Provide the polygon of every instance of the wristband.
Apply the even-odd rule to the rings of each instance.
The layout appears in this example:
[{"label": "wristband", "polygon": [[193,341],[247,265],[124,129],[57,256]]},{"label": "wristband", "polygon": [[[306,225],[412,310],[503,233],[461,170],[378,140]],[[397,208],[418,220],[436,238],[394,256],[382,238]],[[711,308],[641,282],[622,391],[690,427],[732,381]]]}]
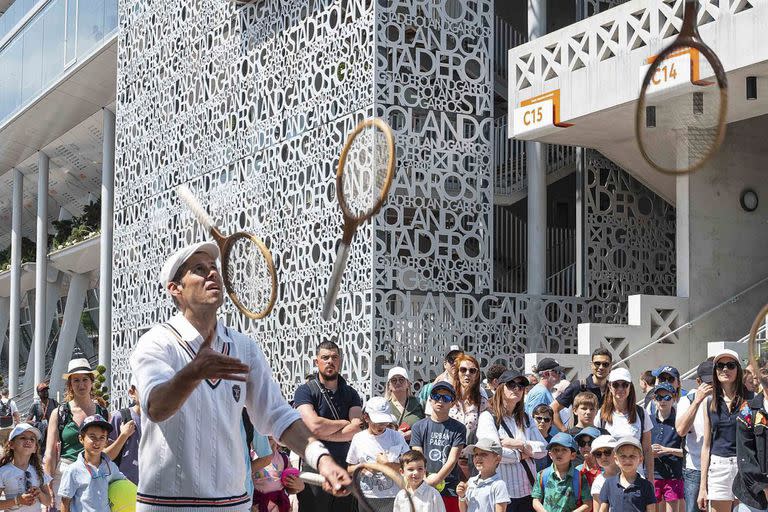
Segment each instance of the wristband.
[{"label": "wristband", "polygon": [[304,452],[304,459],[307,464],[314,469],[317,470],[319,461],[322,456],[330,455],[330,453],[322,442],[316,440],[306,445]]}]

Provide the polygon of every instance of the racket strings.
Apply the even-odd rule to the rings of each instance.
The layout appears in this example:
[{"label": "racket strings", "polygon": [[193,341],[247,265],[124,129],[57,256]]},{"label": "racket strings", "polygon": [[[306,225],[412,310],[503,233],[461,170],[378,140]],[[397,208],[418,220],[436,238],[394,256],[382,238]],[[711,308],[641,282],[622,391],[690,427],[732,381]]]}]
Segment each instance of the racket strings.
[{"label": "racket strings", "polygon": [[342,177],[342,195],[345,209],[354,217],[361,219],[377,208],[388,179],[388,164],[390,157],[386,135],[380,130],[372,126],[365,128],[356,135],[349,144],[349,148],[344,165]]},{"label": "racket strings", "polygon": [[252,313],[257,314],[264,312],[269,306],[272,292],[272,275],[270,266],[265,256],[256,242],[247,237],[240,237],[233,242],[228,255],[228,264],[226,274],[230,289],[240,302],[244,308]]}]

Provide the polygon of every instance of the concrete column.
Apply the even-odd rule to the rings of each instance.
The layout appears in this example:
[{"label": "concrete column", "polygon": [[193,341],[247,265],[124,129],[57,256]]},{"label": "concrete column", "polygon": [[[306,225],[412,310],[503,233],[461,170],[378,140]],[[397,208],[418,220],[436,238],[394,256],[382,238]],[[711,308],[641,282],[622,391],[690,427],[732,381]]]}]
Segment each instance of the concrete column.
[{"label": "concrete column", "polygon": [[[527,293],[533,295],[543,295],[546,291],[546,208],[547,204],[546,177],[546,159],[545,146],[541,143],[528,141],[526,145],[526,158],[528,191],[527,202],[528,225],[527,234]],[[546,34],[546,0],[528,0],[528,35],[531,40]]]},{"label": "concrete column", "polygon": [[[22,390],[27,391],[32,390],[36,384],[46,379],[45,370],[45,357],[47,350],[53,322],[57,309],[57,303],[60,297],[60,293],[63,282],[63,277],[60,272],[53,270],[48,277],[46,289],[46,297],[43,299],[45,316],[42,327],[44,332],[45,343],[42,348],[40,356],[42,358],[43,370],[39,377],[32,369],[36,362],[38,355],[37,350],[32,350],[29,355],[27,368],[30,369],[25,374]],[[33,334],[33,340],[37,340],[38,336],[38,319],[43,313],[38,310],[35,315],[35,330]],[[37,299],[35,302],[37,307],[38,302]]]},{"label": "concrete column", "polygon": [[45,328],[46,314],[47,276],[48,218],[49,156],[39,150],[38,157],[37,219],[36,232],[36,280],[35,299],[36,307],[33,349],[34,355],[34,368],[27,368],[27,376],[32,370],[34,373],[34,382],[39,384],[44,378],[44,362],[45,350],[48,339],[49,330]]},{"label": "concrete column", "polygon": [[55,356],[51,372],[50,396],[56,396],[56,391],[63,391],[63,380],[58,378],[64,373],[71,358],[74,345],[80,324],[80,317],[82,312],[89,279],[83,274],[73,274],[70,279],[68,294]]},{"label": "concrete column", "polygon": [[690,214],[689,175],[682,175],[676,177],[676,269],[676,284],[678,297],[689,297],[690,289]]},{"label": "concrete column", "polygon": [[8,329],[10,314],[10,297],[0,297],[0,352],[1,354],[6,340],[6,333]]},{"label": "concrete column", "polygon": [[112,282],[113,225],[114,203],[113,205],[114,179],[115,129],[115,114],[104,107],[103,112],[103,151],[101,201],[101,234],[100,257],[99,296],[99,364],[106,366],[105,378],[105,385],[112,389],[111,376],[111,332]]},{"label": "concrete column", "polygon": [[23,176],[20,170],[13,169],[14,176],[12,204],[11,266],[10,301],[9,352],[9,384],[10,395],[14,396],[18,393],[19,353],[21,336],[20,327],[21,293],[21,224],[23,193]]}]

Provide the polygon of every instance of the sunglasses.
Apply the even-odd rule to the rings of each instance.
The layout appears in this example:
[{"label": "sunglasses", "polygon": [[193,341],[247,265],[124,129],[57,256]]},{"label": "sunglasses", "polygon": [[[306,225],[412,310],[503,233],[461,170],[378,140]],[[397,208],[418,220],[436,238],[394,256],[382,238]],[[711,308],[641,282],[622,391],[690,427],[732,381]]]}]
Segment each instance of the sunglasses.
[{"label": "sunglasses", "polygon": [[577,440],[577,443],[579,447],[591,446],[593,440],[592,439],[586,440],[582,438],[581,438]]},{"label": "sunglasses", "polygon": [[452,403],[454,401],[454,397],[450,395],[434,393],[430,395],[430,399],[436,402]]},{"label": "sunglasses", "polygon": [[552,421],[552,419],[548,417],[536,416],[535,415],[534,420],[538,423],[547,423]]},{"label": "sunglasses", "polygon": [[525,389],[525,385],[517,382],[512,381],[510,382],[505,383],[506,388],[510,390],[511,391],[519,390],[523,390]]},{"label": "sunglasses", "polygon": [[612,450],[597,450],[593,452],[593,456],[600,458],[604,457],[608,457],[612,455]]},{"label": "sunglasses", "polygon": [[615,389],[625,389],[629,387],[630,385],[631,384],[625,381],[616,381],[611,383],[611,387]]},{"label": "sunglasses", "polygon": [[655,394],[655,400],[660,401],[666,402],[672,400],[673,396],[668,394],[666,395]]},{"label": "sunglasses", "polygon": [[469,373],[470,375],[474,375],[478,373],[478,368],[473,368],[475,367],[470,368],[464,367],[460,367],[458,372],[462,374]]},{"label": "sunglasses", "polygon": [[729,370],[735,370],[738,366],[737,362],[731,361],[727,361],[729,362],[718,362],[715,366],[715,367],[718,371],[722,371],[727,368]]},{"label": "sunglasses", "polygon": [[593,366],[594,366],[597,368],[606,368],[610,367],[611,363],[609,362],[592,361]]}]

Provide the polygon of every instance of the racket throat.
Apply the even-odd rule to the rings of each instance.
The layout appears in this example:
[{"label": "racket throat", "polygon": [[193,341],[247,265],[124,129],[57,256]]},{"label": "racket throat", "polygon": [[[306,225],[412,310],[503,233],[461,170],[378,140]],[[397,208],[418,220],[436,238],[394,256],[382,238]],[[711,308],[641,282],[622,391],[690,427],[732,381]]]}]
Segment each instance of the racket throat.
[{"label": "racket throat", "polygon": [[330,320],[335,305],[349,253],[350,246],[343,239],[339,245],[333,271],[330,278],[328,291],[326,295],[322,313],[323,320]]}]

